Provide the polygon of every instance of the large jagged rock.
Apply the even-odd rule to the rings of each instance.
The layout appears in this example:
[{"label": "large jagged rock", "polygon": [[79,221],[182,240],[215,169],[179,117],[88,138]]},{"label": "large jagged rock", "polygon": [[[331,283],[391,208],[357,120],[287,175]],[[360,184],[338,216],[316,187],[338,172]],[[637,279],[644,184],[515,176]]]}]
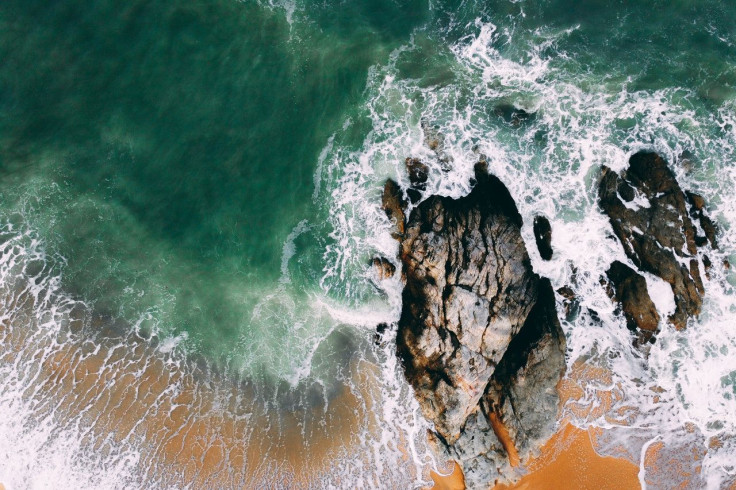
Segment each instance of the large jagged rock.
[{"label": "large jagged rock", "polygon": [[630,158],[629,167],[621,176],[604,166],[603,175],[599,188],[599,199],[602,210],[608,216],[615,233],[623,245],[626,254],[639,269],[653,274],[663,279],[672,286],[676,309],[668,320],[679,329],[685,328],[688,317],[697,316],[701,309],[704,290],[696,254],[696,229],[691,220],[687,208],[686,197],[664,159],[652,152],[640,152]]},{"label": "large jagged rock", "polygon": [[434,434],[441,448],[462,465],[469,488],[490,486],[509,465],[515,466],[536,444],[550,436],[556,422],[558,396],[555,388],[565,369],[565,341],[555,310],[554,292],[548,280],[543,280],[533,272],[520,231],[522,221],[508,190],[480,164],[476,168],[476,185],[468,196],[458,199],[434,196],[428,198],[411,212],[401,244],[401,258],[406,278],[397,342],[407,379],[413,386],[425,417],[434,423]]}]

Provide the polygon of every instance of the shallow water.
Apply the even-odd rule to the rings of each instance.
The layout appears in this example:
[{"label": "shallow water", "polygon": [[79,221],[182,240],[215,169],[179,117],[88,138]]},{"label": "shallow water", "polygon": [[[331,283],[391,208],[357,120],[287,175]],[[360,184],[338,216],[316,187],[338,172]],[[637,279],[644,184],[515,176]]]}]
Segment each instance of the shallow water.
[{"label": "shallow water", "polygon": [[[600,322],[585,314],[564,322],[570,367],[581,360],[612,373],[609,379],[590,378],[577,405],[562,409],[576,424],[610,428],[597,449],[642,463],[641,480],[656,489],[680,482],[674,459],[683,448],[700,455],[692,465],[692,486],[718,488],[735,481],[736,387],[735,275],[720,264],[734,257],[736,117],[736,7],[719,1],[585,2],[558,1],[266,3],[248,1],[56,3],[8,0],[0,6],[0,195],[2,323],[0,457],[0,481],[10,488],[41,487],[49,482],[80,487],[262,485],[359,487],[420,486],[437,462],[425,439],[426,428],[392,351],[392,331],[376,346],[374,326],[399,319],[400,279],[379,281],[367,263],[378,253],[396,261],[397,248],[379,204],[382,184],[388,176],[405,183],[404,157],[419,156],[431,166],[429,190],[454,197],[468,193],[473,164],[483,157],[509,188],[525,221],[522,231],[536,271],[550,278],[556,288],[575,282],[584,308],[597,311]],[[713,264],[702,315],[681,333],[665,326],[646,357],[631,348],[630,334],[597,280],[613,259],[627,261],[596,204],[596,181],[601,164],[623,170],[632,152],[653,148],[669,160],[683,187],[703,194],[721,231],[719,251],[707,252]],[[539,213],[552,221],[554,259],[544,263],[537,254],[530,224]],[[422,120],[444,135],[443,159],[424,145]],[[654,277],[646,278],[661,314],[671,308],[672,294]],[[503,116],[507,106],[525,109],[533,116],[520,121]],[[601,391],[612,393],[606,410],[576,410],[599,403]],[[105,385],[125,388],[108,400]]]}]

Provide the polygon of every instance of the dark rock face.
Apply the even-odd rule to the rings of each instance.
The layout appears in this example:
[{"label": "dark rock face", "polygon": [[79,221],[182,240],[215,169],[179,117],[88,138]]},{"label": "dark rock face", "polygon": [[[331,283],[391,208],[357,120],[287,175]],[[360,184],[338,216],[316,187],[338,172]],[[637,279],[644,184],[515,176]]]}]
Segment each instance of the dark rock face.
[{"label": "dark rock face", "polygon": [[434,435],[443,448],[462,465],[469,486],[490,486],[498,476],[498,470],[516,463],[538,442],[550,436],[556,420],[558,396],[555,388],[565,368],[565,340],[556,315],[554,293],[549,281],[540,279],[533,271],[520,232],[522,221],[508,190],[480,164],[476,169],[476,185],[469,195],[460,199],[432,196],[412,211],[401,246],[401,257],[406,278],[397,342],[407,378],[414,388],[425,417],[435,424]]},{"label": "dark rock face", "polygon": [[621,304],[628,328],[638,333],[636,344],[642,344],[650,340],[658,329],[660,317],[650,297],[645,278],[626,265],[618,261],[614,261],[606,273],[613,287],[612,296],[614,300]]},{"label": "dark rock face", "polygon": [[700,247],[709,243],[713,249],[717,249],[717,229],[713,221],[707,216],[706,211],[705,199],[698,194],[686,191],[686,195],[688,200],[691,205],[690,214],[692,218],[698,221],[703,232],[704,236],[696,234],[695,239],[696,245]]},{"label": "dark rock face", "polygon": [[423,193],[426,189],[426,183],[428,179],[429,171],[428,166],[419,160],[414,158],[407,158],[405,163],[409,176],[410,186],[407,193],[412,203],[416,203],[420,200]]},{"label": "dark rock face", "polygon": [[609,218],[615,233],[621,242],[627,255],[639,269],[658,276],[670,284],[674,293],[676,309],[668,320],[678,328],[684,328],[689,317],[699,314],[702,303],[703,287],[696,255],[696,229],[691,220],[687,208],[686,197],[665,161],[657,153],[641,152],[631,156],[629,169],[620,176],[604,166],[599,189],[599,199],[602,210]]},{"label": "dark rock face", "polygon": [[399,239],[404,234],[405,228],[405,215],[404,210],[406,206],[402,194],[402,190],[395,181],[390,179],[385,182],[382,198],[382,208],[385,212],[387,216],[394,224],[393,237]]},{"label": "dark rock face", "polygon": [[551,246],[552,231],[551,226],[547,218],[543,216],[538,216],[534,218],[533,229],[538,250],[543,260],[550,260],[553,254],[553,250]]}]

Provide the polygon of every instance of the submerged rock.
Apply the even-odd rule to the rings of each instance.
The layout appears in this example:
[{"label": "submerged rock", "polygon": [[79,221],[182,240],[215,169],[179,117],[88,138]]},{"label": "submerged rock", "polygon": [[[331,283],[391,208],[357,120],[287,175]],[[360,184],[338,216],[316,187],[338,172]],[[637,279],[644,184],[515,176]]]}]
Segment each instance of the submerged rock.
[{"label": "submerged rock", "polygon": [[514,105],[507,103],[499,103],[494,109],[494,113],[512,126],[517,127],[527,120],[533,120],[535,117],[535,113],[530,113],[523,109],[515,107]]},{"label": "submerged rock", "polygon": [[476,168],[476,185],[468,196],[459,199],[431,196],[412,211],[401,245],[401,255],[406,281],[397,337],[398,351],[403,362],[407,379],[413,386],[425,417],[434,423],[434,436],[449,457],[458,461],[463,468],[469,487],[489,487],[505,469],[526,456],[535,445],[550,436],[556,422],[558,396],[555,388],[564,371],[565,340],[556,315],[554,293],[549,282],[534,274],[520,231],[522,220],[506,187],[480,164]]},{"label": "submerged rock", "polygon": [[684,328],[688,318],[700,314],[704,290],[696,254],[696,229],[691,220],[687,208],[686,197],[664,159],[652,152],[640,152],[630,158],[629,167],[621,176],[604,166],[603,175],[599,188],[599,199],[602,210],[608,216],[614,231],[624,248],[626,254],[639,269],[656,275],[670,284],[674,295],[676,309],[668,320],[679,329]]},{"label": "submerged rock", "polygon": [[660,318],[655,305],[650,298],[645,278],[630,267],[619,261],[614,261],[606,273],[613,287],[611,295],[614,300],[620,303],[629,329],[637,332],[636,344],[641,345],[651,340],[658,329]]},{"label": "submerged rock", "polygon": [[575,292],[570,286],[564,286],[556,290],[557,292],[563,299],[562,303],[564,310],[566,318],[569,321],[573,319],[578,313],[580,309],[579,301]]},{"label": "submerged rock", "polygon": [[533,230],[538,250],[543,260],[550,260],[553,254],[553,250],[551,246],[552,231],[551,226],[547,218],[543,216],[538,216],[534,218],[533,226]]},{"label": "submerged rock", "polygon": [[435,154],[440,163],[443,170],[449,170],[452,158],[445,150],[445,136],[439,131],[438,127],[432,125],[425,119],[421,119],[421,126],[424,136],[424,142]]}]

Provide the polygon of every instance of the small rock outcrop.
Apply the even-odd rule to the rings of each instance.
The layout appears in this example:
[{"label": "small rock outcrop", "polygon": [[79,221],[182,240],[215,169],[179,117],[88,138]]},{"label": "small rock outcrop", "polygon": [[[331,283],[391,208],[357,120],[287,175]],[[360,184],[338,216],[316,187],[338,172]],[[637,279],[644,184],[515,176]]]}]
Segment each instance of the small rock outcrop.
[{"label": "small rock outcrop", "polygon": [[639,269],[654,274],[669,283],[674,294],[675,310],[668,320],[678,329],[685,328],[688,318],[699,314],[704,291],[696,248],[696,228],[691,220],[687,207],[686,197],[664,159],[652,152],[640,152],[630,158],[628,169],[621,176],[604,166],[599,189],[599,200],[602,210],[609,218],[615,234],[622,244],[626,254]]},{"label": "small rock outcrop", "polygon": [[439,132],[438,128],[430,124],[428,120],[422,118],[421,122],[421,126],[424,136],[424,141],[425,145],[434,152],[441,165],[443,170],[448,170],[450,165],[452,162],[452,157],[445,151],[445,138],[443,134]]},{"label": "small rock outcrop", "polygon": [[542,216],[535,216],[533,223],[533,230],[538,250],[542,259],[545,260],[551,260],[553,254],[553,250],[551,245],[552,233],[551,225],[546,217]]},{"label": "small rock outcrop", "polygon": [[403,236],[405,229],[405,215],[404,211],[406,204],[403,198],[403,192],[397,183],[393,180],[389,179],[385,183],[382,195],[382,208],[393,225],[392,236],[398,240]]},{"label": "small rock outcrop", "polygon": [[696,233],[695,242],[697,246],[702,247],[709,243],[712,249],[718,248],[717,241],[717,229],[715,224],[706,213],[705,199],[698,194],[687,191],[685,193],[691,206],[690,213],[691,217],[699,223],[703,236]]},{"label": "small rock outcrop", "polygon": [[460,199],[431,196],[411,211],[401,242],[401,256],[406,282],[397,336],[398,351],[425,417],[434,423],[433,435],[441,448],[462,465],[469,488],[487,487],[527,455],[534,446],[550,436],[556,422],[558,399],[556,387],[565,369],[565,339],[556,314],[554,292],[550,283],[533,272],[520,231],[522,220],[506,187],[480,163],[476,167],[475,186],[470,194]]},{"label": "small rock outcrop", "polygon": [[653,340],[659,326],[660,316],[649,294],[645,278],[627,265],[619,261],[614,261],[606,273],[607,277],[611,283],[612,287],[611,295],[613,299],[621,305],[629,329],[637,333],[636,345],[640,345]]},{"label": "small rock outcrop", "polygon": [[379,280],[387,279],[393,277],[396,268],[389,260],[384,257],[374,257],[371,261],[377,276]]},{"label": "small rock outcrop", "polygon": [[426,189],[426,185],[429,174],[429,169],[427,165],[415,158],[407,158],[405,161],[406,168],[409,175],[410,186],[407,190],[407,193],[412,203],[418,202]]}]

